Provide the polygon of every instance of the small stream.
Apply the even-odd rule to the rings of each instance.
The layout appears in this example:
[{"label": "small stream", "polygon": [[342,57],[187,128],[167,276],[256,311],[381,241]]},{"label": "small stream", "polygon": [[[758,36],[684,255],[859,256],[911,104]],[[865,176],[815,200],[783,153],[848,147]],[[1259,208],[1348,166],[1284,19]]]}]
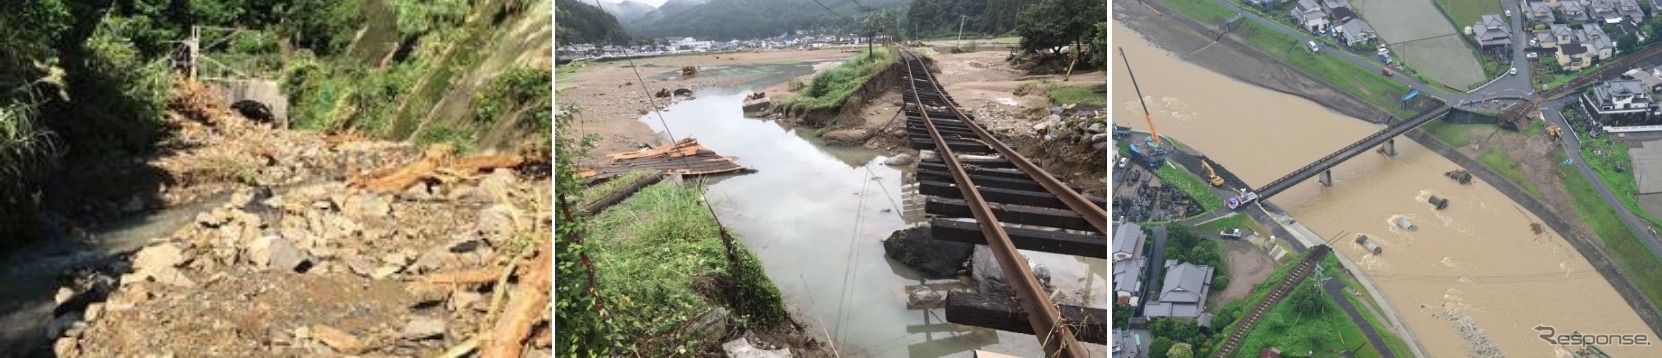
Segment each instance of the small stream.
[{"label": "small stream", "polygon": [[[809,64],[733,66],[720,71],[768,73],[761,79],[730,87],[703,89],[695,99],[671,105],[660,117],[651,113],[639,119],[659,133],[667,133],[678,139],[690,136],[717,153],[731,158],[757,172],[711,178],[706,197],[715,204],[722,223],[733,229],[760,258],[773,281],[779,286],[788,304],[815,337],[834,336],[834,345],[842,357],[971,357],[976,349],[1025,356],[1041,356],[1042,350],[1034,336],[944,323],[944,310],[907,310],[907,286],[958,282],[954,280],[925,280],[915,271],[886,257],[880,241],[917,220],[901,217],[908,207],[905,198],[917,195],[915,189],[905,192],[902,179],[910,170],[883,165],[886,154],[858,147],[827,147],[809,128],[789,129],[774,121],[744,117],[741,108],[744,94],[814,70]],[[1098,308],[1108,307],[1105,260],[1024,251],[1035,262],[1049,267],[1059,291]],[[1094,355],[1107,354],[1105,347],[1092,345]]]},{"label": "small stream", "polygon": [[179,228],[192,222],[199,213],[211,210],[229,201],[231,196],[227,193],[182,206],[144,214],[123,220],[97,232],[89,233],[89,239],[83,240],[68,237],[60,230],[48,230],[39,241],[0,257],[0,280],[4,285],[0,292],[0,356],[32,356],[50,353],[51,342],[47,336],[47,325],[52,319],[55,306],[54,295],[60,286],[60,277],[80,269],[102,266],[123,255],[140,249],[153,239],[170,235]]}]

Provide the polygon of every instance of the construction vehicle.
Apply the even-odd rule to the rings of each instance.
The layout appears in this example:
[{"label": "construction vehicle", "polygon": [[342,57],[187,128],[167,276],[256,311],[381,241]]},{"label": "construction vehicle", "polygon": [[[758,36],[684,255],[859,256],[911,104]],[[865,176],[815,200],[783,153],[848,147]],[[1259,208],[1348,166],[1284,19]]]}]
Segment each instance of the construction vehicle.
[{"label": "construction vehicle", "polygon": [[1561,133],[1561,128],[1555,125],[1551,125],[1547,128],[1547,132],[1550,138],[1556,141],[1562,140]]},{"label": "construction vehicle", "polygon": [[1224,183],[1224,179],[1218,176],[1210,165],[1208,161],[1202,159],[1201,162],[1203,168],[1207,171],[1209,184],[1214,187],[1221,187]]},{"label": "construction vehicle", "polygon": [[1226,203],[1229,209],[1233,210],[1250,203],[1258,199],[1258,195],[1246,189],[1239,189],[1240,195],[1234,196],[1228,199]]},{"label": "construction vehicle", "polygon": [[1120,47],[1121,56],[1126,66],[1128,75],[1132,82],[1145,115],[1145,119],[1150,129],[1150,138],[1140,145],[1134,141],[1130,146],[1131,154],[1151,170],[1156,170],[1165,162],[1167,153],[1170,149],[1164,146],[1156,128],[1152,121],[1152,117],[1132,71],[1124,50]]}]

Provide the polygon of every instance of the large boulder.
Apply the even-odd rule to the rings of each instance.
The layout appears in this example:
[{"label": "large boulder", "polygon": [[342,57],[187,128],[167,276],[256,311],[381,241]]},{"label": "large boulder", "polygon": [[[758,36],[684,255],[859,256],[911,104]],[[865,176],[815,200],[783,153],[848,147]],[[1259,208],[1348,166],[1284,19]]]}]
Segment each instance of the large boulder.
[{"label": "large boulder", "polygon": [[[1012,288],[990,248],[984,245],[976,245],[971,261],[973,279],[978,283],[980,291],[984,294],[1007,295],[1011,292]],[[1029,267],[1041,285],[1049,289],[1050,274],[1048,268],[1042,265],[1037,265],[1029,258],[1025,258]]]},{"label": "large boulder", "polygon": [[846,129],[844,130],[838,130],[827,132],[823,136],[828,144],[843,145],[858,145],[864,142],[871,135],[870,131],[863,129]]},{"label": "large boulder", "polygon": [[886,255],[920,272],[925,276],[932,279],[951,278],[959,271],[965,260],[969,258],[976,245],[932,239],[928,227],[921,226],[896,231],[883,243]]}]

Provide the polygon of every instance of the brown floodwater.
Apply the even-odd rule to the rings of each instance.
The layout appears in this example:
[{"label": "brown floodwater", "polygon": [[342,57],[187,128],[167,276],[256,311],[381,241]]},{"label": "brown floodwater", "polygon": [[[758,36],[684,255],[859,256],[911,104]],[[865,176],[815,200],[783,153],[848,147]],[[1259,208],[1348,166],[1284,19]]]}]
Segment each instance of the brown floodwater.
[{"label": "brown floodwater", "polygon": [[[1555,232],[1535,235],[1529,225],[1540,220],[1518,208],[1508,197],[1480,180],[1463,186],[1441,175],[1459,166],[1412,141],[1399,137],[1394,158],[1366,152],[1334,168],[1334,187],[1325,187],[1311,179],[1270,199],[1316,233],[1328,237],[1366,234],[1385,251],[1371,256],[1353,243],[1335,244],[1336,251],[1357,261],[1372,276],[1432,357],[1468,356],[1474,344],[1450,317],[1467,316],[1491,343],[1509,357],[1552,357],[1561,354],[1533,328],[1542,325],[1555,327],[1559,332],[1651,334],[1634,312],[1586,261]],[[1126,26],[1114,24],[1114,46],[1125,48],[1160,134],[1197,149],[1255,186],[1265,184],[1383,127],[1337,113],[1308,100],[1239,81],[1185,61],[1154,46]],[[1116,54],[1113,69],[1113,114],[1117,124],[1148,131],[1133,88]],[[1616,356],[1662,356],[1662,346],[1601,348]],[[1430,194],[1451,200],[1448,208],[1439,211],[1424,202]],[[1418,228],[1414,231],[1402,230],[1391,222],[1400,215],[1409,218]]]}]

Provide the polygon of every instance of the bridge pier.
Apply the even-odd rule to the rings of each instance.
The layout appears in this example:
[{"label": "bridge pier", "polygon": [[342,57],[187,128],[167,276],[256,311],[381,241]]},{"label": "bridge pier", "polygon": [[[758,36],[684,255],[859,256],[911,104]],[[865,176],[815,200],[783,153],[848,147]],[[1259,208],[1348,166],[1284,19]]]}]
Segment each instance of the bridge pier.
[{"label": "bridge pier", "polygon": [[1386,155],[1393,157],[1397,155],[1394,144],[1394,138],[1385,141],[1381,148]]},{"label": "bridge pier", "polygon": [[1331,170],[1325,170],[1321,172],[1318,178],[1319,182],[1325,186],[1332,186],[1332,179]]}]

